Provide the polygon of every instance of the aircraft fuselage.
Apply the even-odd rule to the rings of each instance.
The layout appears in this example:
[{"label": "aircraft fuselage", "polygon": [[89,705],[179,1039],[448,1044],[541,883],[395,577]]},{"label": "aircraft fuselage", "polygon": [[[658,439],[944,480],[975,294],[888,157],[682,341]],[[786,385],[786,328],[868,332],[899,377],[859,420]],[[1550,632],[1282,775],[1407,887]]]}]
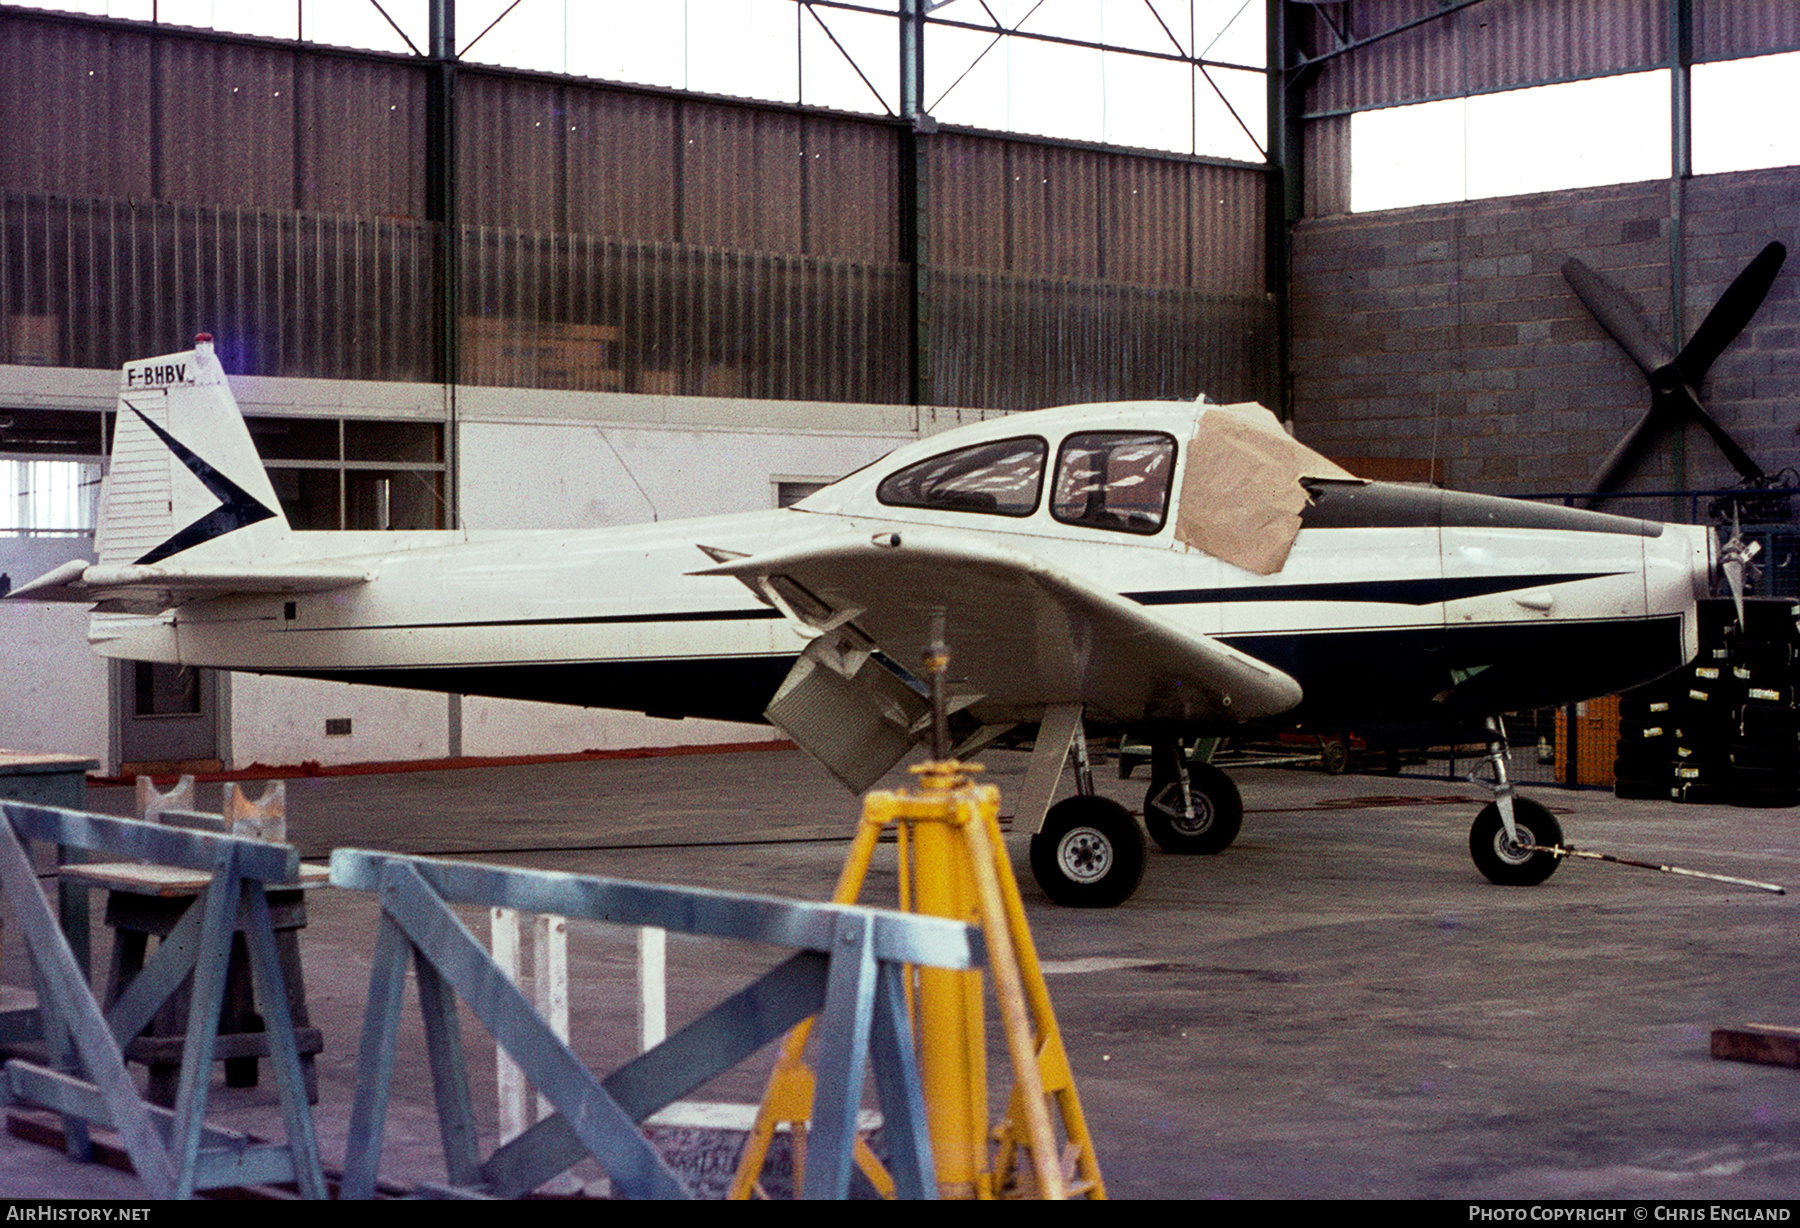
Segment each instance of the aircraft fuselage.
[{"label": "aircraft fuselage", "polygon": [[[815,628],[801,626],[728,576],[694,574],[719,555],[756,555],[813,541],[937,530],[983,534],[1292,675],[1305,697],[1280,719],[1362,727],[1384,722],[1455,721],[1618,690],[1677,668],[1695,653],[1694,603],[1709,583],[1708,531],[1503,499],[1383,483],[1311,482],[1298,533],[1280,570],[1264,576],[1188,546],[1174,532],[1180,506],[1169,506],[1157,531],[1072,523],[1039,497],[1030,511],[899,506],[878,495],[884,480],[930,457],[989,440],[1041,439],[1046,456],[1079,433],[1166,430],[1177,468],[1197,407],[1159,403],[1043,411],[980,424],[910,446],[787,510],[573,532],[291,533],[280,550],[297,560],[329,559],[367,569],[369,582],[315,593],[228,596],[190,603],[154,619],[96,620],[96,648],[107,655],[432,690],[755,722]],[[1035,719],[1014,701],[974,702],[969,711],[987,723]],[[1089,711],[1098,724],[1155,721],[1150,711]]]}]

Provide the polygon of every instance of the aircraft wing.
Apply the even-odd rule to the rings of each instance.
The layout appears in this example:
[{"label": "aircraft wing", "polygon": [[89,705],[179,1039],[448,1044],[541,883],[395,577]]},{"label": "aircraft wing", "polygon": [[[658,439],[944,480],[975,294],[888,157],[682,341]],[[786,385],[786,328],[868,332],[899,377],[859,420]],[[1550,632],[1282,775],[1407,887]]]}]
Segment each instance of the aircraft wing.
[{"label": "aircraft wing", "polygon": [[317,592],[363,584],[373,577],[371,570],[333,565],[294,564],[263,566],[237,564],[215,569],[180,566],[128,564],[92,564],[74,559],[4,595],[38,601],[92,604],[104,612],[156,613],[190,603],[240,593],[272,594]]},{"label": "aircraft wing", "polygon": [[1301,687],[1291,676],[1030,554],[976,535],[944,531],[904,531],[808,545],[737,558],[708,550],[721,564],[695,574],[734,576],[789,615],[821,631],[853,630],[904,668],[916,669],[930,636],[932,616],[942,610],[951,658],[948,679],[957,703],[988,722],[1038,719],[1047,705],[1081,702],[1096,720],[1126,723],[1167,720],[1243,721],[1284,712],[1301,701]]}]

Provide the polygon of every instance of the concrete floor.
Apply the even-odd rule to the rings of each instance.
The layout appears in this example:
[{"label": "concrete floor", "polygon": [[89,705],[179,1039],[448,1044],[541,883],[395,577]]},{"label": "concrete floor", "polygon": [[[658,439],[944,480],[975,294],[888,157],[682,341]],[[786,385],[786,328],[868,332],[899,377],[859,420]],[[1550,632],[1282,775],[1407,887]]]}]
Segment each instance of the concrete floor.
[{"label": "concrete floor", "polygon": [[[1800,1071],[1712,1060],[1710,1029],[1746,1021],[1798,1024],[1796,898],[1590,862],[1571,862],[1538,889],[1494,888],[1468,862],[1466,829],[1485,791],[1465,784],[1262,768],[1237,773],[1249,810],[1239,842],[1217,858],[1152,855],[1140,893],[1115,911],[1064,911],[1046,903],[1023,869],[1025,899],[1109,1189],[1114,1198],[1250,1197],[1788,1199],[1800,1190]],[[823,899],[831,892],[858,804],[798,752],[754,752],[301,780],[289,784],[290,834],[308,858],[355,846]],[[1615,801],[1608,794],[1537,789],[1577,846],[1800,887],[1800,824],[1795,813]],[[303,951],[314,1020],[326,1033],[316,1120],[328,1165],[341,1162],[376,915],[370,896],[326,889],[315,894]],[[571,942],[576,1048],[602,1073],[629,1057],[635,1030],[630,933],[577,924]],[[443,1177],[415,1009],[410,1007],[381,1174],[401,1183]],[[678,1024],[774,961],[764,950],[677,938],[671,940],[670,1008]],[[133,1181],[0,1137],[0,1196],[132,1196]],[[269,1091],[228,1092],[216,1082],[215,1119],[278,1137]],[[491,1047],[472,1020],[464,1027],[484,1121],[492,1123]],[[754,1063],[704,1090],[706,1098],[754,1100],[767,1063]],[[1024,756],[990,751],[989,774],[1009,796],[1023,780]],[[1136,808],[1145,782],[1119,782],[1108,767],[1100,786]],[[94,809],[126,813],[129,790],[93,789]],[[864,902],[890,903],[892,872],[879,864]],[[13,927],[7,926],[4,980],[24,979]],[[202,787],[201,808],[216,808],[218,786]]]}]

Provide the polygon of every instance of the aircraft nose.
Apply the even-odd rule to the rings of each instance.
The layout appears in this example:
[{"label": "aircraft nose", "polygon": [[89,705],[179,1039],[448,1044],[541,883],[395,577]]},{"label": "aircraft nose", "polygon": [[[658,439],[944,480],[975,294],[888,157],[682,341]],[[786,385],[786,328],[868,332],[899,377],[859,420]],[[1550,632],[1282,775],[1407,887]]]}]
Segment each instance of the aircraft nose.
[{"label": "aircraft nose", "polygon": [[1721,568],[1720,546],[1716,535],[1706,526],[1693,526],[1694,530],[1703,543],[1696,543],[1692,571],[1695,600],[1703,600],[1712,596]]},{"label": "aircraft nose", "polygon": [[1681,525],[1664,523],[1658,535],[1645,541],[1645,573],[1648,614],[1664,614],[1691,610],[1695,602],[1712,597],[1720,564],[1720,547],[1711,530],[1705,525]]}]

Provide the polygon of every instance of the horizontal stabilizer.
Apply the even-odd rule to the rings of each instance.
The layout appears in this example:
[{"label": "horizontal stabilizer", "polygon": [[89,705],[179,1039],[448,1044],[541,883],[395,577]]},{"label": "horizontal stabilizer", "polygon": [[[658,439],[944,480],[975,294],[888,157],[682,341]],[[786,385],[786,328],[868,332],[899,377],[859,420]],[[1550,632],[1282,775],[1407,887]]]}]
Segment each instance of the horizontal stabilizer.
[{"label": "horizontal stabilizer", "polygon": [[321,564],[241,565],[216,569],[134,564],[92,564],[75,559],[11,591],[8,598],[92,604],[107,612],[154,613],[198,601],[237,594],[309,593],[359,585],[374,577],[370,569]]},{"label": "horizontal stabilizer", "polygon": [[6,595],[35,601],[85,603],[104,613],[155,614],[192,603],[241,594],[271,595],[313,593],[366,583],[374,574],[367,566],[297,560],[293,534],[218,361],[210,334],[198,335],[193,350],[129,362],[121,370],[116,424],[95,539],[96,562],[72,560]]}]

